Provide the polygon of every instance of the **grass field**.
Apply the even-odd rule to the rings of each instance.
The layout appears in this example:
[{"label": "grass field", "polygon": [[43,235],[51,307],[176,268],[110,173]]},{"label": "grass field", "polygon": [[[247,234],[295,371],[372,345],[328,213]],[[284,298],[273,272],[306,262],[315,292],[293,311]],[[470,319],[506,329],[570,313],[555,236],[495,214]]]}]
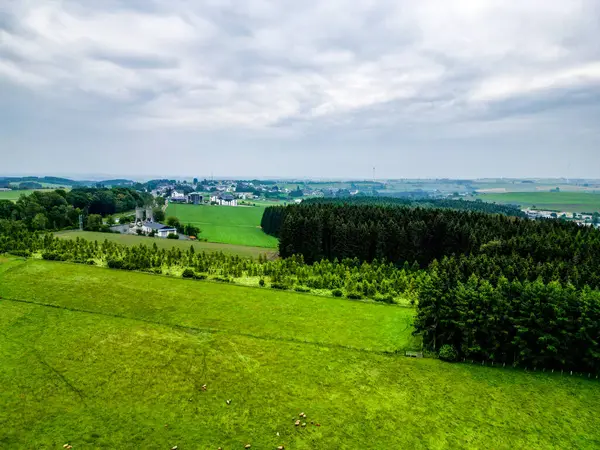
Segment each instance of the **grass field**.
[{"label": "grass field", "polygon": [[166,216],[177,216],[183,224],[191,223],[201,228],[200,237],[206,238],[210,242],[224,243],[260,247],[275,248],[278,244],[277,239],[264,233],[260,227],[261,220],[264,208],[259,206],[255,207],[242,207],[195,205],[170,204],[167,209]]},{"label": "grass field", "polygon": [[[60,448],[67,442],[75,448],[167,449],[177,445],[179,449],[238,449],[250,442],[253,449],[273,449],[282,444],[287,449],[508,448],[597,448],[600,444],[598,405],[600,401],[600,386],[596,380],[458,364],[453,365],[430,359],[411,359],[381,352],[413,345],[409,326],[412,309],[185,280],[44,261],[22,261],[0,258],[0,413],[0,448]],[[306,427],[293,426],[300,412],[307,413]]]},{"label": "grass field", "polygon": [[28,195],[34,192],[34,190],[12,190],[8,191],[0,191],[0,200],[9,200],[14,201],[18,200],[21,195]]},{"label": "grass field", "polygon": [[589,212],[600,211],[600,194],[577,192],[512,192],[508,193],[493,193],[480,194],[475,197],[489,202],[517,204],[523,207],[531,207],[535,206],[541,209],[548,209],[569,212]]},{"label": "grass field", "polygon": [[187,240],[177,240],[158,238],[152,238],[141,236],[132,235],[81,231],[76,230],[72,231],[64,231],[55,233],[57,237],[68,239],[73,239],[80,237],[88,240],[102,242],[106,240],[129,246],[144,244],[143,245],[151,246],[155,243],[160,248],[171,248],[175,247],[187,250],[193,245],[196,251],[200,251],[211,252],[220,251],[226,254],[233,254],[245,257],[252,257],[257,258],[259,255],[264,254],[271,258],[276,256],[276,250],[268,248],[206,242],[194,242]]}]

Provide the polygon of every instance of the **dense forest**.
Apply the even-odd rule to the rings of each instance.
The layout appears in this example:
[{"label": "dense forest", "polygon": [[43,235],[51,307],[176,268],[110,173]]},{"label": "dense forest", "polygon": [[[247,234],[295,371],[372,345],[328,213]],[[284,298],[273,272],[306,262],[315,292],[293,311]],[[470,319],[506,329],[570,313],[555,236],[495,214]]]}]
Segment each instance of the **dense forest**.
[{"label": "dense forest", "polygon": [[31,230],[55,230],[74,227],[78,226],[79,214],[83,215],[85,220],[91,216],[104,216],[132,210],[137,206],[152,204],[153,200],[150,194],[141,193],[127,187],[101,188],[92,188],[83,187],[70,190],[36,191],[27,196],[23,195],[15,202],[0,199],[0,219],[8,219],[16,221],[21,221]]},{"label": "dense forest", "polygon": [[586,370],[600,370],[600,266],[600,230],[557,220],[529,220],[507,215],[442,208],[399,206],[393,203],[358,200],[352,203],[322,200],[266,209],[262,225],[280,238],[280,256],[302,255],[307,262],[356,258],[362,261],[388,261],[398,268],[414,261],[427,272],[418,287],[416,332],[423,336],[425,347],[433,351],[446,350],[455,357],[485,358],[499,362],[538,365],[542,367],[573,367]]}]

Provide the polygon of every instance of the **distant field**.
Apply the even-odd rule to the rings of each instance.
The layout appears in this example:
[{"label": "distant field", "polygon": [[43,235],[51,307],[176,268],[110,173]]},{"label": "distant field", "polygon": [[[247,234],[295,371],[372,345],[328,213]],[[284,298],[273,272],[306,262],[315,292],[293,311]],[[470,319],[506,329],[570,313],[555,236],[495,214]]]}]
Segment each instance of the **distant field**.
[{"label": "distant field", "polygon": [[[74,448],[141,449],[243,449],[248,442],[255,449],[329,449],[522,448],[591,449],[600,446],[598,406],[600,395],[599,381],[575,376],[446,363],[431,359],[413,359],[383,351],[413,346],[411,334],[412,309],[195,281],[46,261],[21,261],[0,259],[0,448],[59,448],[68,443]],[[306,413],[306,427],[294,426],[300,412]]]},{"label": "distant field", "polygon": [[[0,200],[9,200],[14,201],[18,200],[21,195],[29,195],[36,191],[49,192],[56,189],[37,189],[35,190],[18,190],[4,191],[0,191]],[[67,188],[63,189],[67,191],[71,189],[67,187]],[[58,189],[58,187],[55,188]]]},{"label": "distant field", "polygon": [[12,190],[8,191],[0,191],[0,200],[10,200],[14,201],[18,200],[21,195],[28,195],[35,191],[33,190]]},{"label": "distant field", "polygon": [[479,198],[485,201],[509,204],[517,204],[523,207],[531,207],[535,206],[541,209],[548,209],[569,212],[589,212],[600,211],[600,194],[589,193],[563,192],[508,192],[506,193],[486,193],[477,195],[475,198]]},{"label": "distant field", "polygon": [[209,206],[205,205],[169,204],[166,215],[178,217],[183,224],[190,223],[197,226],[201,229],[200,237],[206,238],[209,242],[225,243],[239,245],[246,245],[258,247],[275,248],[278,244],[277,239],[264,233],[260,227],[261,220],[264,208],[260,206],[252,207]]},{"label": "distant field", "polygon": [[196,251],[202,251],[209,252],[220,251],[226,254],[234,254],[245,257],[257,257],[261,254],[267,254],[270,258],[275,256],[275,251],[267,248],[206,242],[194,242],[187,240],[175,240],[160,238],[152,238],[141,236],[132,235],[81,231],[66,231],[55,233],[58,237],[66,239],[73,239],[80,237],[92,241],[96,240],[100,242],[107,240],[130,246],[141,244],[151,246],[155,243],[160,248],[171,248],[175,247],[187,250],[193,245]]}]

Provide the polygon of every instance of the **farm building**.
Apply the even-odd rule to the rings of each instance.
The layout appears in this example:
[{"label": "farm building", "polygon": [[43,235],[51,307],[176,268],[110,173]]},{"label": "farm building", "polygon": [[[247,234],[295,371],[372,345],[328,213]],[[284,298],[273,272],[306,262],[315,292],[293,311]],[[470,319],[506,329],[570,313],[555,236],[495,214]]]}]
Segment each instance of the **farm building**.
[{"label": "farm building", "polygon": [[147,222],[142,225],[142,231],[145,233],[149,233],[154,230],[155,234],[159,237],[166,238],[170,234],[177,234],[177,230],[174,228],[167,225],[162,224],[155,222]]},{"label": "farm building", "polygon": [[170,201],[173,202],[185,203],[187,202],[187,198],[185,194],[177,192],[178,191],[173,191],[170,197]]},{"label": "farm building", "polygon": [[226,193],[228,194],[220,194],[212,195],[211,198],[211,203],[215,203],[222,206],[237,206],[237,200],[233,195]]},{"label": "farm building", "polygon": [[199,193],[195,192],[188,194],[188,203],[191,203],[196,205],[201,204],[202,204],[203,200],[203,195]]}]

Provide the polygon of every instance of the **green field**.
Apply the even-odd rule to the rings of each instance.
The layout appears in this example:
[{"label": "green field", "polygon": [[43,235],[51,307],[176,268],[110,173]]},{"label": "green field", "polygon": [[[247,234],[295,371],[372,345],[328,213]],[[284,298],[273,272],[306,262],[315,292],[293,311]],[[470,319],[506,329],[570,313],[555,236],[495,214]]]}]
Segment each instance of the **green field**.
[{"label": "green field", "polygon": [[475,197],[485,201],[508,204],[517,204],[524,208],[534,206],[540,209],[545,209],[569,212],[589,212],[600,211],[600,194],[577,192],[512,192],[508,193],[491,193],[479,194]]},{"label": "green field", "polygon": [[[179,449],[238,449],[250,442],[253,449],[304,449],[491,448],[598,448],[600,444],[600,386],[596,380],[552,374],[446,363],[431,359],[411,359],[384,351],[415,347],[409,324],[413,311],[407,308],[224,285],[44,261],[25,261],[3,258],[0,267],[0,448],[60,448],[68,442],[75,448],[167,449],[177,445]],[[307,413],[306,427],[293,426],[300,412]]]},{"label": "green field", "polygon": [[36,190],[12,190],[8,191],[0,191],[0,200],[9,200],[14,201],[18,200],[21,195],[29,195],[35,191]]},{"label": "green field", "polygon": [[273,248],[277,247],[278,243],[277,239],[264,233],[260,227],[261,220],[264,208],[259,206],[253,207],[210,206],[206,205],[169,204],[166,212],[166,216],[177,216],[183,224],[191,223],[201,228],[200,237],[205,238],[210,242]]},{"label": "green field", "polygon": [[276,256],[276,251],[268,248],[206,242],[193,242],[189,240],[176,240],[160,238],[152,238],[134,235],[93,232],[75,230],[73,231],[64,231],[55,233],[57,237],[68,239],[73,239],[80,237],[92,241],[102,242],[106,240],[129,246],[138,245],[144,245],[151,246],[155,243],[160,248],[179,248],[186,250],[193,246],[196,251],[200,251],[211,252],[220,251],[226,254],[233,254],[245,257],[252,257],[257,258],[259,255],[264,254],[271,258]]}]

